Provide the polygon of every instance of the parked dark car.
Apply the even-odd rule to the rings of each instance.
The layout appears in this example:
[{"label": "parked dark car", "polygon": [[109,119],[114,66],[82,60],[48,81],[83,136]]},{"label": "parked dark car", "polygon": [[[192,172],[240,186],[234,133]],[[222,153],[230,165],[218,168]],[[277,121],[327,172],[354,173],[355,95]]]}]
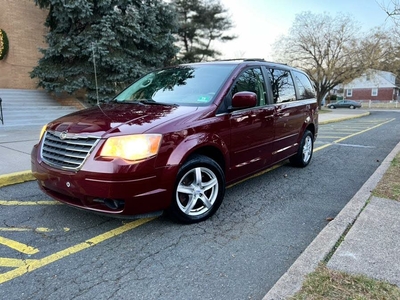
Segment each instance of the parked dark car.
[{"label": "parked dark car", "polygon": [[181,65],[152,72],[134,83],[114,98],[111,102],[73,113],[53,121],[43,128],[39,143],[32,149],[32,171],[42,189],[50,196],[66,204],[95,212],[123,216],[140,215],[165,211],[176,220],[187,223],[199,222],[213,215],[223,200],[226,186],[237,182],[288,158],[294,166],[305,167],[310,162],[318,129],[318,108],[313,87],[305,73],[284,65],[255,60],[235,60]]},{"label": "parked dark car", "polygon": [[341,100],[336,102],[328,104],[328,108],[334,109],[339,108],[351,108],[349,109],[361,108],[361,103],[356,101],[350,100]]}]

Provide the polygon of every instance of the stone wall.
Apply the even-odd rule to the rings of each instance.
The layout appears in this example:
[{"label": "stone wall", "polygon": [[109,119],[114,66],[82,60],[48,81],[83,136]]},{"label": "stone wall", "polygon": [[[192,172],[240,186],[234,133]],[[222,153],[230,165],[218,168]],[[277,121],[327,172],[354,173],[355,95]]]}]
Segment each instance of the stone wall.
[{"label": "stone wall", "polygon": [[29,74],[39,59],[43,55],[37,50],[40,48],[46,48],[46,44],[45,40],[46,28],[44,24],[47,14],[47,10],[42,10],[36,6],[34,0],[0,0],[0,28],[6,32],[9,40],[9,51],[6,57],[0,60],[0,88],[25,89],[36,89],[37,85],[36,80],[30,78]]}]

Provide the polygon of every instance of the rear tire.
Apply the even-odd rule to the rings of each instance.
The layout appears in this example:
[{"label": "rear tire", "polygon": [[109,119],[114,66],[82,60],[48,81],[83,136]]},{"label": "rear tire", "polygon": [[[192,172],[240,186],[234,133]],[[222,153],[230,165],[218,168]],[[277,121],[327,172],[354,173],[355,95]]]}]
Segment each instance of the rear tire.
[{"label": "rear tire", "polygon": [[203,221],[212,216],[217,210],[221,204],[225,193],[225,176],[220,166],[213,160],[208,157],[201,155],[196,155],[183,164],[178,173],[171,205],[167,212],[174,219],[180,222],[189,224]]},{"label": "rear tire", "polygon": [[312,133],[308,130],[306,130],[301,140],[299,149],[298,150],[296,154],[289,159],[293,166],[300,167],[305,167],[310,163],[312,156],[313,152],[313,148],[314,138]]}]

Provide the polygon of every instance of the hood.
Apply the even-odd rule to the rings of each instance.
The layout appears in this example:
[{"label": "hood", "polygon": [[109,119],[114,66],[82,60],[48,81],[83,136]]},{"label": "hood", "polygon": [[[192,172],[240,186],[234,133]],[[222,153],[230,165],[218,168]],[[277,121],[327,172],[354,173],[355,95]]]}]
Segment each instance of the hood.
[{"label": "hood", "polygon": [[83,133],[97,136],[101,136],[107,133],[121,133],[123,134],[142,133],[160,124],[191,113],[197,110],[197,107],[178,106],[162,105],[122,103],[120,104],[106,104],[79,111],[59,118],[48,124],[48,129],[54,130],[60,132],[66,131],[71,134],[79,134]]}]

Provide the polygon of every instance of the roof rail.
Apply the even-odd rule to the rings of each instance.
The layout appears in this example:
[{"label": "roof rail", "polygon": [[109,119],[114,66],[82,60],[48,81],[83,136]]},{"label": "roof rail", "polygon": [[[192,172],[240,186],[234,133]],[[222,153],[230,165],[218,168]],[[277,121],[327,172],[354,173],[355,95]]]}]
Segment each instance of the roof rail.
[{"label": "roof rail", "polygon": [[262,58],[233,58],[229,59],[219,59],[211,60],[215,62],[222,61],[246,61],[250,62],[255,61],[264,62],[273,64],[277,64],[287,66],[289,65],[286,63],[276,62],[272,61],[268,61]]},{"label": "roof rail", "polygon": [[217,59],[214,61],[239,61],[237,60],[242,61],[266,61],[262,58],[232,58],[228,59]]}]

